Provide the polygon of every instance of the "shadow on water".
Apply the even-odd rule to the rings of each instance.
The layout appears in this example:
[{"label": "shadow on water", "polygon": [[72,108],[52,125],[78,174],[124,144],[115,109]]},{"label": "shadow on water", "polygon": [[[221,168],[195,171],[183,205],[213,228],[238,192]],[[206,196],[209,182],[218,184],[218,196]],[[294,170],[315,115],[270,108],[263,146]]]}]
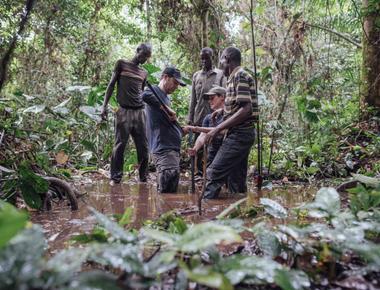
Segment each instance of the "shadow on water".
[{"label": "shadow on water", "polygon": [[[197,187],[195,195],[190,192],[190,185],[188,181],[181,182],[179,187],[178,194],[157,194],[156,185],[147,183],[125,183],[111,187],[106,179],[82,186],[79,190],[88,194],[79,200],[79,210],[72,212],[68,209],[63,209],[40,213],[34,212],[31,216],[32,222],[42,225],[49,243],[51,254],[63,248],[72,235],[91,231],[96,221],[89,210],[89,206],[107,215],[123,214],[127,207],[133,208],[133,226],[137,228],[141,227],[144,221],[156,219],[166,212],[174,210],[191,222],[200,222],[212,219],[231,204],[245,196],[228,196],[222,193],[220,199],[202,202],[202,216],[198,212],[198,199],[201,187]],[[260,197],[272,198],[287,207],[293,207],[310,200],[316,192],[315,188],[302,185],[295,185],[284,187],[273,188],[273,190],[262,190],[260,195],[252,184],[248,196],[251,203],[259,203]]]}]

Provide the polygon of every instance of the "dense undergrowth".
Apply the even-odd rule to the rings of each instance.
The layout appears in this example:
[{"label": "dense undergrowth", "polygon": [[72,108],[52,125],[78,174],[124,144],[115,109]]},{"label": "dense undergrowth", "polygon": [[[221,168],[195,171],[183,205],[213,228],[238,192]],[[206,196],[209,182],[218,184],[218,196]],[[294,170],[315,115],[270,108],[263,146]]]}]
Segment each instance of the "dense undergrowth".
[{"label": "dense undergrowth", "polygon": [[262,198],[259,205],[254,205],[258,213],[255,218],[237,219],[221,218],[217,220],[198,224],[188,224],[179,216],[168,212],[158,220],[146,223],[139,231],[131,227],[132,210],[128,208],[123,216],[111,219],[93,209],[91,210],[98,223],[92,232],[73,237],[74,246],[50,256],[46,254],[46,241],[40,227],[27,222],[27,215],[7,203],[0,202],[0,229],[2,233],[0,240],[0,289],[120,289],[162,287],[169,289],[188,289],[189,285],[193,287],[227,289],[329,289],[335,285],[349,290],[360,284],[369,287],[378,287],[380,271],[380,206],[380,180],[357,176],[363,183],[351,191],[349,203],[341,203],[341,196],[332,188],[321,188],[313,201],[296,208],[286,209],[273,200]]}]

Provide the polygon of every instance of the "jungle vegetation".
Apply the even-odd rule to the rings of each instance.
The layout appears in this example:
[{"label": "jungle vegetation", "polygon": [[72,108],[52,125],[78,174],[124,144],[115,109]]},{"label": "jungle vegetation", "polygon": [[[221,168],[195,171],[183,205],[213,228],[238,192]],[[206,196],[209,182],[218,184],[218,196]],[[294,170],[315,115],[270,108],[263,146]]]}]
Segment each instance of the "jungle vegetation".
[{"label": "jungle vegetation", "polygon": [[[1,0],[0,8],[0,289],[124,289],[169,286],[173,289],[187,289],[188,285],[223,289],[329,289],[336,286],[347,290],[358,284],[363,289],[379,288],[380,268],[379,224],[380,220],[380,121],[380,4],[378,0],[178,0],[64,0]],[[92,210],[99,224],[92,232],[77,237],[75,246],[50,257],[46,253],[46,242],[39,226],[30,224],[26,213],[15,208],[21,198],[28,208],[48,209],[49,205],[42,195],[53,188],[46,176],[53,176],[69,182],[76,171],[107,169],[113,144],[113,116],[106,122],[100,119],[100,107],[116,60],[132,58],[137,44],[149,41],[153,47],[152,59],[144,66],[152,83],[157,83],[162,69],[167,65],[176,65],[185,75],[190,85],[172,94],[172,103],[181,123],[186,124],[192,74],[200,67],[199,53],[202,47],[212,47],[216,66],[222,49],[232,44],[242,50],[244,67],[254,74],[254,50],[256,54],[260,110],[263,174],[265,179],[310,182],[354,178],[358,185],[347,192],[345,201],[334,188],[322,188],[311,202],[300,207],[287,209],[273,200],[262,198],[259,205],[239,207],[216,221],[193,225],[172,213],[139,229],[131,228],[126,214],[123,223]],[[126,156],[125,171],[134,174],[136,154],[131,142]],[[257,173],[257,143],[250,154],[250,177]],[[220,249],[220,243],[244,245],[228,254]],[[188,157],[183,153],[183,167],[188,166]],[[111,111],[117,108],[116,100],[111,99]],[[247,233],[252,236],[248,243],[242,240]],[[247,227],[247,218],[255,224]]]}]

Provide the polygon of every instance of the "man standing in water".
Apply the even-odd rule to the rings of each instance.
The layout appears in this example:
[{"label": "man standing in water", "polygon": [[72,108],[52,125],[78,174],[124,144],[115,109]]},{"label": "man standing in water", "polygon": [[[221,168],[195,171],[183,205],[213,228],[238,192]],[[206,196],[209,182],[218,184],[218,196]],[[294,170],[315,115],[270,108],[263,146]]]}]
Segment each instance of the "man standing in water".
[{"label": "man standing in water", "polygon": [[238,187],[232,191],[237,192],[246,192],[247,188],[246,183],[248,160],[249,153],[255,138],[255,124],[258,120],[259,114],[258,102],[255,85],[252,76],[241,67],[241,54],[240,50],[234,47],[228,47],[223,52],[220,61],[224,73],[228,78],[226,92],[225,104],[223,109],[224,121],[207,133],[206,140],[211,141],[222,131],[228,129],[226,136],[215,157],[207,169],[207,180],[203,195],[207,199],[213,199],[217,198],[221,187],[227,177],[237,180],[243,178],[242,182],[237,183]]},{"label": "man standing in water", "polygon": [[147,103],[146,112],[147,110],[147,132],[149,144],[149,148],[153,158],[157,173],[157,187],[159,192],[164,193],[173,193],[177,192],[178,185],[180,174],[180,167],[179,169],[181,140],[182,134],[181,129],[174,125],[174,121],[176,121],[176,113],[170,107],[170,100],[168,96],[176,90],[179,85],[185,86],[179,70],[173,67],[167,67],[163,72],[158,86],[152,86],[153,90],[161,100],[164,105],[162,105],[153,92],[148,87],[142,94],[143,101]]},{"label": "man standing in water", "polygon": [[121,59],[116,62],[113,74],[107,88],[101,114],[102,118],[106,120],[107,114],[107,106],[114,90],[115,84],[117,84],[117,93],[116,97],[119,107],[116,113],[115,122],[115,141],[111,159],[111,180],[110,184],[113,185],[120,183],[123,175],[124,153],[130,134],[135,144],[139,166],[139,180],[146,183],[148,171],[148,150],[146,132],[146,120],[143,101],[140,95],[144,87],[147,77],[147,73],[140,65],[145,63],[151,56],[152,50],[151,45],[143,43],[137,47],[135,56],[129,61]]},{"label": "man standing in water", "polygon": [[[194,73],[192,83],[192,90],[190,102],[188,124],[196,126],[202,126],[203,121],[206,115],[210,113],[211,111],[208,101],[203,98],[204,94],[210,91],[211,88],[215,85],[225,87],[226,81],[222,71],[213,67],[212,63],[213,51],[210,47],[206,47],[201,50],[200,54],[201,64],[202,69]],[[198,151],[198,164],[197,162],[198,171],[195,175],[202,176],[202,149]],[[198,138],[199,134],[196,134],[196,138]]]}]

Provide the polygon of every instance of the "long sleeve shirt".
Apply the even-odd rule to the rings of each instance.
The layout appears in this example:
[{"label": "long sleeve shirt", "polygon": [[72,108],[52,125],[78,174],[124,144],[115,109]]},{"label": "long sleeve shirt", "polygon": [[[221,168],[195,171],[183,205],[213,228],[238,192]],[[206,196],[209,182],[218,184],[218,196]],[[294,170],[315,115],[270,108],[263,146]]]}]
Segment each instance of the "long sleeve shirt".
[{"label": "long sleeve shirt", "polygon": [[[147,135],[149,147],[151,153],[159,153],[163,152],[167,150],[173,150],[179,152],[181,145],[181,134],[180,130],[171,123],[168,119],[161,107],[160,103],[148,87],[142,94],[143,101],[147,104],[146,108],[147,126]],[[166,93],[161,90],[158,86],[152,86],[165,105],[170,106],[170,100]]]},{"label": "long sleeve shirt", "polygon": [[203,95],[209,91],[214,85],[225,87],[226,85],[226,79],[221,70],[217,69],[213,69],[207,72],[201,70],[194,73],[192,81],[192,91],[191,95],[189,111],[189,115],[188,119],[190,123],[197,126],[201,126],[204,119],[206,115],[210,113],[211,111],[208,101],[203,98]]}]

